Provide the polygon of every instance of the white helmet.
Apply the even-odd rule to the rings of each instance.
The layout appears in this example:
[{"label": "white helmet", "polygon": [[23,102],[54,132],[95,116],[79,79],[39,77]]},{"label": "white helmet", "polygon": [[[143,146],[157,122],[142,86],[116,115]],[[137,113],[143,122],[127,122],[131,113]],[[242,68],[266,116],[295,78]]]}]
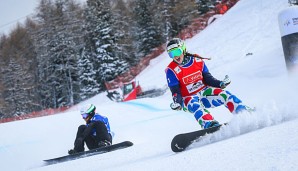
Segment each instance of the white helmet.
[{"label": "white helmet", "polygon": [[93,104],[87,104],[83,106],[80,108],[80,113],[81,115],[86,114],[93,116],[94,116],[96,108]]},{"label": "white helmet", "polygon": [[167,52],[169,53],[172,49],[179,48],[183,51],[184,54],[186,51],[186,46],[184,42],[185,41],[183,41],[179,38],[174,38],[168,42],[167,43]]}]

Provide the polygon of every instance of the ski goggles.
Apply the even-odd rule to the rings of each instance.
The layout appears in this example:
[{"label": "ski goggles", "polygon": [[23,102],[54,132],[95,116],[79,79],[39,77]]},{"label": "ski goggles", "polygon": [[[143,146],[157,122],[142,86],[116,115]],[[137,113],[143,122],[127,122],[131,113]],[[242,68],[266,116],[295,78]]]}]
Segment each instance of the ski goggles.
[{"label": "ski goggles", "polygon": [[177,56],[181,56],[183,54],[183,50],[179,47],[178,48],[174,48],[169,51],[168,52],[168,53],[171,59],[172,58],[173,58]]},{"label": "ski goggles", "polygon": [[82,113],[84,114],[81,114],[83,119],[86,119],[89,115],[86,113]]}]

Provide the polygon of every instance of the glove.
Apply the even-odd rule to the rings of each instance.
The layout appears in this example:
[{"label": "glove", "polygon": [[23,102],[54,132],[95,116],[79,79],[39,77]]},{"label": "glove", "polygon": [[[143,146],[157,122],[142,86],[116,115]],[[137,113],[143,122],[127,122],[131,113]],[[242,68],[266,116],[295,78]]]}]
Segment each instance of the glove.
[{"label": "glove", "polygon": [[230,80],[228,75],[226,75],[224,79],[220,84],[220,88],[223,89],[227,87],[231,82],[231,80]]},{"label": "glove", "polygon": [[177,110],[178,111],[182,109],[181,105],[178,103],[171,103],[170,106],[172,110]]}]

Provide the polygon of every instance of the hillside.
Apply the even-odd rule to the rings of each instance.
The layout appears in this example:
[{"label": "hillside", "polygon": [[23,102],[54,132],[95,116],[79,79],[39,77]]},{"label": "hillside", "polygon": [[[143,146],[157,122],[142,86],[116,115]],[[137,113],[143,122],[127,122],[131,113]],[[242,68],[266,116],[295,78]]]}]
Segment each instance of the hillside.
[{"label": "hillside", "polygon": [[[200,129],[194,118],[190,113],[173,111],[170,109],[171,97],[169,90],[162,96],[155,98],[146,98],[120,103],[111,102],[103,93],[83,103],[95,103],[98,112],[109,117],[111,128],[115,132],[114,143],[129,140],[133,142],[134,146],[121,150],[77,160],[54,165],[45,166],[42,160],[65,155],[68,149],[73,148],[73,143],[78,126],[84,123],[76,107],[57,115],[0,124],[0,170],[73,170],[155,170],[197,170],[201,169],[212,170],[297,170],[298,147],[298,131],[294,128],[298,123],[298,116],[296,100],[298,94],[293,87],[297,87],[298,79],[289,77],[285,65],[278,26],[277,17],[279,11],[287,7],[287,0],[241,0],[230,11],[210,25],[207,29],[191,39],[185,40],[188,51],[208,57],[212,57],[212,61],[205,61],[209,69],[215,78],[222,79],[227,73],[233,82],[226,88],[235,94],[248,105],[257,108],[257,112],[250,114],[245,112],[235,116],[229,113],[225,106],[210,110],[219,122],[230,122],[223,129],[199,142],[192,145],[189,150],[178,154],[173,153],[170,148],[171,140],[176,134]],[[162,88],[166,83],[164,70],[170,60],[165,52],[151,62],[150,65],[136,78],[144,88]]]}]

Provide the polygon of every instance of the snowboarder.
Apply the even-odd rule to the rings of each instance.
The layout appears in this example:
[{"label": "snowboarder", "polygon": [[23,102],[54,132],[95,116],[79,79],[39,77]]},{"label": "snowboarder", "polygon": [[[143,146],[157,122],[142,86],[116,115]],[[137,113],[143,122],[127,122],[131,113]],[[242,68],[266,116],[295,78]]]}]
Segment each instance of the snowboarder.
[{"label": "snowboarder", "polygon": [[245,110],[252,110],[247,106],[242,104],[242,101],[228,91],[224,90],[231,82],[228,76],[227,76],[221,81],[214,78],[210,73],[203,59],[208,59],[195,54],[191,54],[187,52],[185,43],[180,38],[174,38],[167,43],[167,50],[168,54],[173,61],[166,67],[166,75],[168,86],[172,92],[173,102],[170,106],[172,110],[181,110],[188,111],[194,114],[194,116],[203,129],[219,125],[219,121],[218,123],[207,109],[208,108],[217,107],[224,104],[228,108],[230,112],[235,114]]},{"label": "snowboarder", "polygon": [[94,149],[96,148],[108,146],[112,144],[112,137],[109,123],[108,118],[99,114],[95,112],[96,108],[93,104],[87,104],[80,109],[80,114],[81,112],[82,118],[86,121],[86,125],[81,125],[79,126],[74,144],[74,148],[68,151],[69,154],[72,154],[84,151],[84,144],[85,142],[89,150],[90,149]]}]

